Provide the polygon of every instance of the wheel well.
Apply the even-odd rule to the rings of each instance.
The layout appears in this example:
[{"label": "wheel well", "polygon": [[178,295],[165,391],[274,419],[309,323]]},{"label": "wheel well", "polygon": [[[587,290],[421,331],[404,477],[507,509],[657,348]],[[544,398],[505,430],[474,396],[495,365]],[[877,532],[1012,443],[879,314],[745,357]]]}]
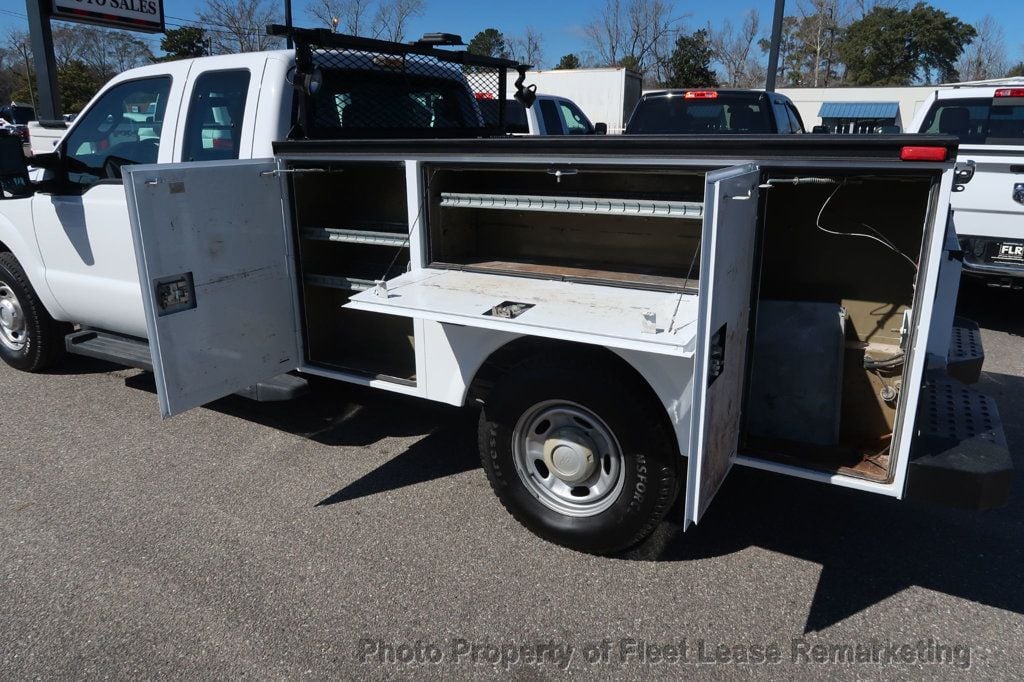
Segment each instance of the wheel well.
[{"label": "wheel well", "polygon": [[[595,367],[615,366],[635,379],[637,389],[649,402],[650,409],[656,409],[662,424],[672,433],[674,429],[667,411],[652,386],[636,368],[614,352],[602,346],[533,337],[521,337],[506,344],[495,351],[484,361],[471,382],[466,402],[485,402],[492,387],[508,372],[518,364],[529,358],[539,355],[571,354],[575,357],[585,354],[590,356]],[[679,451],[674,437],[672,441]]]},{"label": "wheel well", "polygon": [[7,246],[6,244],[1,241],[0,242],[0,252],[11,252],[11,251]]}]

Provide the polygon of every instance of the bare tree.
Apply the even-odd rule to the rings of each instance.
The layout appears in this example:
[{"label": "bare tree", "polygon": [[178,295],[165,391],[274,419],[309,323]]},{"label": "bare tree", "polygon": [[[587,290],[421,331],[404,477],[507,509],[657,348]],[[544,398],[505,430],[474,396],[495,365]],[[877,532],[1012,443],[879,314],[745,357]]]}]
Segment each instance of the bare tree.
[{"label": "bare tree", "polygon": [[508,45],[512,58],[524,64],[540,68],[543,58],[542,34],[532,27],[527,27],[522,37],[514,37],[508,40]]},{"label": "bare tree", "polygon": [[212,41],[213,53],[224,54],[264,50],[276,47],[280,42],[279,38],[267,36],[265,30],[267,24],[279,22],[276,5],[267,0],[207,0],[198,14],[199,23],[211,28],[207,29]]},{"label": "bare tree", "polygon": [[105,32],[110,60],[116,74],[127,70],[150,63],[153,59],[153,54],[146,43],[127,32],[114,30]]},{"label": "bare tree", "polygon": [[12,27],[8,32],[6,43],[8,52],[14,56],[11,62],[20,62],[20,67],[24,69],[25,79],[32,107],[36,107],[35,93],[33,87],[33,72],[31,66],[33,59],[30,37],[27,31],[21,31]]},{"label": "bare tree", "polygon": [[966,47],[957,63],[957,70],[961,79],[965,81],[983,80],[1003,76],[1009,68],[1003,28],[991,15],[987,15],[974,25],[977,34],[973,41]]},{"label": "bare tree", "polygon": [[307,12],[328,27],[334,27],[334,19],[338,19],[338,30],[344,33],[352,35],[366,35],[370,27],[370,12],[372,4],[372,0],[313,0],[307,7]]},{"label": "bare tree", "polygon": [[52,30],[52,35],[55,63],[58,70],[65,68],[73,61],[81,59],[83,46],[77,30],[82,26],[75,27],[64,25],[55,25]]},{"label": "bare tree", "polygon": [[757,9],[750,9],[739,27],[735,27],[730,19],[725,19],[719,29],[708,26],[711,47],[716,59],[725,70],[725,83],[733,87],[762,87],[767,67],[755,58],[753,48],[757,44],[760,31],[760,18]]},{"label": "bare tree", "polygon": [[797,31],[807,77],[805,83],[817,87],[828,87],[833,79],[834,73],[834,66],[837,60],[837,35],[844,20],[845,11],[838,0],[799,0],[797,6],[800,17],[799,27]]},{"label": "bare tree", "polygon": [[375,37],[381,37],[396,42],[404,41],[409,21],[424,14],[426,7],[425,0],[381,0],[374,21],[374,31]]},{"label": "bare tree", "polygon": [[606,0],[605,7],[596,18],[584,27],[584,35],[599,64],[603,66],[625,66],[639,71],[652,80],[658,80],[680,26],[682,17],[675,15],[674,5],[668,0]]}]

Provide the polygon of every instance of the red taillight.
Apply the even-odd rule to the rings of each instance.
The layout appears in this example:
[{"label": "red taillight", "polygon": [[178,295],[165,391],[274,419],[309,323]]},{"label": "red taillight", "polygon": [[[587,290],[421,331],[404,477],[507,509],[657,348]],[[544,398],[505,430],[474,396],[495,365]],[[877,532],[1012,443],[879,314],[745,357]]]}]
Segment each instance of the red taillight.
[{"label": "red taillight", "polygon": [[948,151],[946,147],[926,146],[905,146],[901,148],[900,156],[901,160],[908,161],[944,161],[947,159]]},{"label": "red taillight", "polygon": [[474,95],[476,100],[495,100],[495,95],[491,92],[475,92]]},{"label": "red taillight", "polygon": [[687,91],[684,95],[684,99],[714,99],[718,97],[718,91]]},{"label": "red taillight", "polygon": [[1024,97],[1024,88],[1000,88],[995,91],[994,97],[998,98],[1005,97]]},{"label": "red taillight", "polygon": [[229,150],[233,150],[234,146],[233,139],[229,138],[213,138],[212,143],[212,149]]}]

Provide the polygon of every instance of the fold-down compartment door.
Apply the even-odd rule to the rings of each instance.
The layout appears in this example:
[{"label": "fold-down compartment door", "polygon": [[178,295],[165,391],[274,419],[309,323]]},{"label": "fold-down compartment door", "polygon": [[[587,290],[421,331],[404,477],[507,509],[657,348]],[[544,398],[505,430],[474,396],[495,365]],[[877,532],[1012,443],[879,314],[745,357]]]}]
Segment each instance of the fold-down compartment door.
[{"label": "fold-down compartment door", "polygon": [[161,413],[167,417],[227,395],[250,385],[298,367],[300,357],[289,241],[284,223],[280,188],[272,160],[135,166],[125,169],[125,184]]},{"label": "fold-down compartment door", "polygon": [[693,394],[685,508],[685,526],[699,520],[731,468],[738,445],[747,350],[753,264],[757,238],[759,169],[750,165],[709,173],[706,180],[704,224],[702,234],[699,300],[694,361]]}]

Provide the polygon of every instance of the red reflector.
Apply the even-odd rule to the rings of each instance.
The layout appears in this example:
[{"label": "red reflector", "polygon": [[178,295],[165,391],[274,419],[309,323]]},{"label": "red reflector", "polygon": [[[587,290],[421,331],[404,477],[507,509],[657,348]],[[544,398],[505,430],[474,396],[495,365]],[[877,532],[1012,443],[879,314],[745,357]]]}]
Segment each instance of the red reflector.
[{"label": "red reflector", "polygon": [[718,91],[687,91],[684,95],[684,99],[714,99],[718,97]]},{"label": "red reflector", "polygon": [[476,100],[495,100],[495,95],[491,92],[475,92],[474,95]]},{"label": "red reflector", "polygon": [[905,146],[901,148],[900,156],[901,160],[908,161],[945,161],[947,157],[948,151],[945,147],[923,146]]},{"label": "red reflector", "polygon": [[1024,88],[1003,88],[995,90],[994,97],[998,98],[1003,97],[1024,97]]}]

